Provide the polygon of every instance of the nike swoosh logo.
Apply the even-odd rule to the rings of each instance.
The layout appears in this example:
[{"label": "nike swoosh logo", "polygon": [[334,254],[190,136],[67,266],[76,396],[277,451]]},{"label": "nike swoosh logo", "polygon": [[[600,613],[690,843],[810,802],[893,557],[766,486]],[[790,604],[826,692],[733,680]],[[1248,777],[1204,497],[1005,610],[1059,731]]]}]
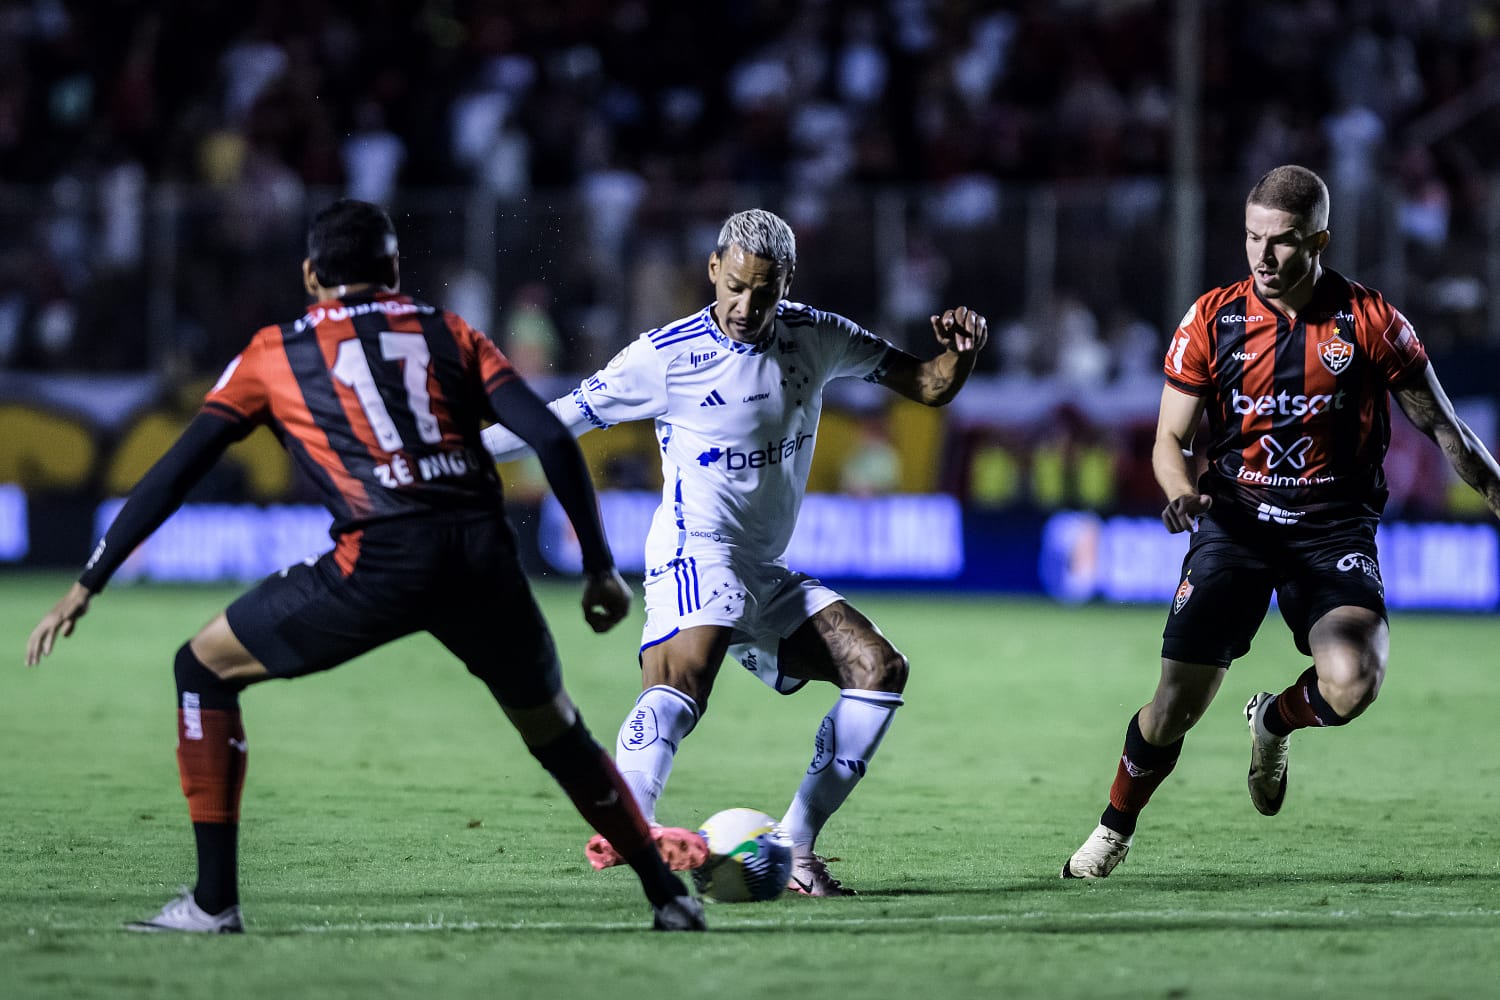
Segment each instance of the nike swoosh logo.
[{"label": "nike swoosh logo", "polygon": [[228,740],[228,744],[242,753],[247,753],[247,740],[231,738]]},{"label": "nike swoosh logo", "polygon": [[612,790],[605,798],[596,801],[592,804],[598,808],[608,808],[616,805],[620,802],[620,797],[617,791]]}]

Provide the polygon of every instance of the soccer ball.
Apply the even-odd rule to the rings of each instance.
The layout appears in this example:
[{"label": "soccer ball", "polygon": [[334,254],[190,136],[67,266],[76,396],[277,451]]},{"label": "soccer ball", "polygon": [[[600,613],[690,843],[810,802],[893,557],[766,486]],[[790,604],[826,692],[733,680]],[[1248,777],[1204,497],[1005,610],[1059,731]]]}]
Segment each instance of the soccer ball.
[{"label": "soccer ball", "polygon": [[709,848],[708,860],[692,872],[695,889],[701,895],[720,902],[766,901],[776,898],[787,886],[792,866],[792,843],[775,818],[758,810],[747,808],[733,808],[716,813],[702,823],[699,832]]}]

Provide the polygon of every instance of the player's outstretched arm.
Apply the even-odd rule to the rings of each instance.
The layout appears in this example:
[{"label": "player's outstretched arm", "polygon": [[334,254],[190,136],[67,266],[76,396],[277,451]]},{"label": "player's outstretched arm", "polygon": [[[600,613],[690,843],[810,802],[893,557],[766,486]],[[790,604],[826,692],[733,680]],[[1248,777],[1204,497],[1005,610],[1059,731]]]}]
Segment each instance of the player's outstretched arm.
[{"label": "player's outstretched arm", "polygon": [[26,665],[33,666],[52,651],[57,638],[71,636],[78,619],[86,613],[91,597],[102,590],[119,565],[179,507],[193,486],[204,476],[231,443],[245,436],[254,424],[234,423],[214,414],[200,411],[169,450],[146,473],[132,491],[100,543],[96,547],[78,581],[35,627],[28,642]]},{"label": "player's outstretched arm", "polygon": [[38,665],[41,659],[51,653],[57,637],[71,636],[78,619],[86,613],[92,593],[80,583],[74,582],[68,591],[41,620],[30,635],[27,648],[26,665],[30,667]]},{"label": "player's outstretched arm", "polygon": [[960,306],[930,318],[935,337],[945,350],[936,357],[924,362],[903,351],[893,350],[888,358],[886,375],[881,382],[904,397],[929,406],[942,406],[951,401],[966,382],[988,337],[987,319],[968,307]]},{"label": "player's outstretched arm", "polygon": [[1157,428],[1152,454],[1153,473],[1168,502],[1161,515],[1164,525],[1173,533],[1196,529],[1197,516],[1211,507],[1213,498],[1197,490],[1191,463],[1191,444],[1206,404],[1205,398],[1183,393],[1166,384],[1163,389]]},{"label": "player's outstretched arm", "polygon": [[1482,496],[1492,512],[1500,518],[1500,466],[1477,436],[1457,415],[1430,363],[1422,380],[1412,385],[1394,389],[1392,393],[1403,411],[1417,428],[1438,444],[1459,476]]},{"label": "player's outstretched arm", "polygon": [[560,419],[519,379],[499,385],[491,394],[491,403],[499,419],[537,454],[550,487],[569,518],[581,547],[585,574],[584,617],[595,631],[604,632],[625,616],[630,606],[630,592],[614,568],[614,560],[605,536],[593,483],[573,435]]},{"label": "player's outstretched arm", "polygon": [[[533,454],[533,448],[515,432],[502,424],[495,424],[481,431],[482,444],[497,463],[517,460]],[[594,428],[577,406],[572,404],[570,396],[561,396],[546,405],[564,424],[575,438]]]}]

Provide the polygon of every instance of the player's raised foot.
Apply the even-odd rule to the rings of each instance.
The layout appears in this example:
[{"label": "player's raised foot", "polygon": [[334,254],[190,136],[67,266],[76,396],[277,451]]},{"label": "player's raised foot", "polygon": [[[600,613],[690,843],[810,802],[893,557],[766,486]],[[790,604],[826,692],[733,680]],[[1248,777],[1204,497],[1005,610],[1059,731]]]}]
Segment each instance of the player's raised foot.
[{"label": "player's raised foot", "polygon": [[1090,835],[1061,868],[1061,877],[1065,879],[1095,879],[1108,877],[1115,867],[1124,860],[1132,843],[1133,835],[1123,835],[1101,824]]},{"label": "player's raised foot", "polygon": [[191,891],[184,889],[182,894],[170,901],[155,916],[125,924],[125,930],[152,933],[166,932],[224,934],[234,934],[245,933],[239,906],[235,905],[216,915],[206,913],[196,902]]},{"label": "player's raised foot", "polygon": [[1288,781],[1289,736],[1279,736],[1268,731],[1264,724],[1264,717],[1275,696],[1268,692],[1261,692],[1251,698],[1244,709],[1252,738],[1251,759],[1247,781],[1250,798],[1258,811],[1265,815],[1276,815],[1283,805]]},{"label": "player's raised foot", "polygon": [[826,858],[811,852],[803,853],[794,853],[787,889],[796,894],[815,897],[856,896],[856,890],[846,887],[828,871]]},{"label": "player's raised foot", "polygon": [[688,895],[676,896],[667,903],[654,908],[653,929],[663,931],[703,931],[707,929],[702,901]]},{"label": "player's raised foot", "polygon": [[[699,867],[708,859],[708,848],[698,833],[686,829],[653,825],[650,832],[663,860],[672,871],[688,871]],[[596,870],[623,864],[626,860],[602,835],[596,834],[586,844],[585,853],[590,864]]]}]

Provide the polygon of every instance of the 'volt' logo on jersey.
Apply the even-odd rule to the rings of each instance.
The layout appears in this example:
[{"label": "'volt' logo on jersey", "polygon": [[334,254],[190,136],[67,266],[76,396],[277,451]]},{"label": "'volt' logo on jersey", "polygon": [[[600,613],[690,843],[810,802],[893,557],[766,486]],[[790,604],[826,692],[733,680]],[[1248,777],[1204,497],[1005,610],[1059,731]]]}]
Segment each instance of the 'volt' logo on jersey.
[{"label": "'volt' logo on jersey", "polygon": [[1260,439],[1260,443],[1269,456],[1267,466],[1272,469],[1276,468],[1284,461],[1296,469],[1303,469],[1306,464],[1306,455],[1313,443],[1312,437],[1303,436],[1288,446],[1283,447],[1272,435],[1263,435]]},{"label": "'volt' logo on jersey", "polygon": [[724,458],[727,470],[736,471],[748,468],[759,468],[779,464],[790,459],[813,439],[812,433],[802,433],[784,438],[777,442],[768,442],[766,448],[747,451],[738,451],[733,448],[723,449],[712,447],[696,456],[700,466],[707,467],[717,463],[720,458]]},{"label": "'volt' logo on jersey", "polygon": [[700,404],[700,407],[713,407],[726,405],[726,402],[716,389],[706,396]]}]

